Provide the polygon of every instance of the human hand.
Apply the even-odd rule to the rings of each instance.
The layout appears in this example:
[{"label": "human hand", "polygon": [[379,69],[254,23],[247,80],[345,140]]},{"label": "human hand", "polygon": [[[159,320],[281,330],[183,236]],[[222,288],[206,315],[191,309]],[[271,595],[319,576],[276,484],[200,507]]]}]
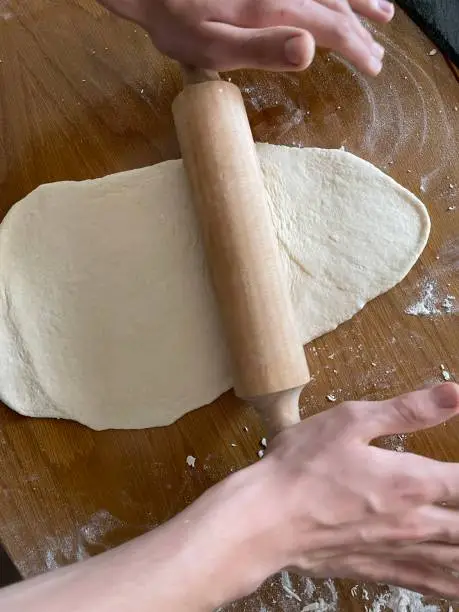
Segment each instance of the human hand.
[{"label": "human hand", "polygon": [[249,593],[271,574],[283,568],[288,568],[308,576],[341,578],[388,583],[448,598],[459,598],[459,580],[453,572],[459,572],[459,511],[441,504],[458,502],[459,496],[459,464],[440,462],[410,453],[399,453],[368,445],[373,438],[390,434],[412,432],[437,425],[459,414],[459,386],[449,383],[380,402],[349,402],[310,418],[278,435],[270,445],[270,452],[261,462],[225,481],[221,486],[230,486],[232,478],[239,479],[239,489],[261,497],[260,502],[240,506],[241,494],[232,496],[239,501],[240,525],[248,525],[250,545],[238,553],[246,571],[250,566],[252,583],[246,582],[240,595]]},{"label": "human hand", "polygon": [[313,60],[316,45],[337,51],[362,71],[370,75],[376,75],[381,71],[384,51],[360,22],[358,14],[380,23],[386,23],[392,19],[394,12],[393,4],[385,0],[232,0],[226,3],[219,0],[99,0],[108,8],[122,16],[138,23],[148,31],[156,47],[165,54],[183,63],[201,68],[220,70],[230,70],[240,68],[258,68],[270,70],[304,70]]},{"label": "human hand", "polygon": [[160,610],[206,612],[252,592],[270,575],[286,567],[313,577],[336,577],[394,584],[451,599],[459,599],[459,511],[441,505],[459,500],[459,463],[444,463],[407,453],[400,453],[369,446],[370,440],[383,435],[415,431],[442,423],[459,413],[459,386],[449,383],[382,402],[349,402],[311,418],[279,434],[270,445],[270,452],[264,459],[220,482],[169,522],[124,545],[93,558],[1,590],[0,608],[14,612],[47,612],[101,610],[121,612],[131,607],[138,612]]}]

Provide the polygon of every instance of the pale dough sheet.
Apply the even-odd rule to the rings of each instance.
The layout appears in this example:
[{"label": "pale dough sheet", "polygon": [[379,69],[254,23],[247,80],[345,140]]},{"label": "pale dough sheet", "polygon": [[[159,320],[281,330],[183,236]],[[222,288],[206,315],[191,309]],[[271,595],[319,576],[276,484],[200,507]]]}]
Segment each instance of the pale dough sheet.
[{"label": "pale dough sheet", "polygon": [[[232,386],[227,353],[181,160],[168,162],[87,182],[61,182],[40,187],[12,208],[0,226],[0,398],[20,414],[74,419],[95,429],[149,427],[169,424],[186,412],[210,402]],[[353,316],[367,301],[391,288],[407,274],[426,244],[430,225],[426,208],[418,199],[370,164],[346,152],[334,150],[296,149],[271,145],[258,145],[267,191],[300,333],[305,344]]]}]

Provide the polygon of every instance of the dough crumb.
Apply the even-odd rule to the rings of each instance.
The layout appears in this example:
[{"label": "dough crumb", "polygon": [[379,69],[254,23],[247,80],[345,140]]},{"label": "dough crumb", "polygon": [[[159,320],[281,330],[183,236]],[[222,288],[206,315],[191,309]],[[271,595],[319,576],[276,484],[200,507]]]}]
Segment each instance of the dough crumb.
[{"label": "dough crumb", "polygon": [[268,442],[267,444],[267,439],[264,437],[263,437],[260,442],[260,443],[263,448],[267,448]]},{"label": "dough crumb", "polygon": [[257,454],[260,459],[263,458],[264,454],[264,451],[263,450],[259,450],[258,449]]},{"label": "dough crumb", "polygon": [[337,398],[336,397],[334,394],[328,394],[327,396],[326,394],[326,399],[331,402],[336,402]]},{"label": "dough crumb", "polygon": [[194,468],[195,468],[196,459],[197,458],[191,455],[188,455],[186,459],[186,462],[189,467]]},{"label": "dough crumb", "polygon": [[433,49],[427,54],[430,56],[435,56],[438,52],[438,50],[437,49]]},{"label": "dough crumb", "polygon": [[452,378],[450,373],[445,367],[442,363],[440,366],[441,370],[441,374],[444,380],[446,381],[450,381]]}]

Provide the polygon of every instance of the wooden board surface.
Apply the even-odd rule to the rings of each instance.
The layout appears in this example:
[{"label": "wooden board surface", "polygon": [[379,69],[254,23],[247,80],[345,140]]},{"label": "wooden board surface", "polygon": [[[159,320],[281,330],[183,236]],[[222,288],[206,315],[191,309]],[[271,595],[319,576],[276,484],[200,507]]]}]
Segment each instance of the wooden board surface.
[{"label": "wooden board surface", "polygon": [[[339,401],[351,398],[383,398],[441,380],[440,364],[444,364],[454,379],[459,374],[458,287],[459,247],[459,164],[457,154],[459,134],[459,86],[452,70],[440,54],[430,56],[432,45],[401,11],[393,23],[377,35],[387,48],[386,70],[378,80],[365,79],[339,58],[322,53],[310,71],[301,75],[238,73],[230,76],[242,89],[256,140],[299,146],[345,147],[350,151],[368,159],[423,199],[429,208],[433,225],[429,244],[415,268],[397,288],[373,301],[351,321],[306,347],[313,380],[301,398],[304,417],[330,407],[324,396],[333,392]],[[94,432],[73,422],[26,419],[0,406],[0,539],[24,576],[31,576],[100,552],[166,521],[215,482],[231,472],[256,461],[262,431],[255,414],[229,392],[211,405],[189,414],[170,427],[140,431]],[[0,171],[2,216],[19,199],[41,183],[66,179],[84,179],[154,163],[179,156],[169,107],[181,84],[176,66],[158,55],[141,29],[112,17],[88,0],[57,3],[49,0],[14,1],[0,6]],[[287,594],[277,576],[259,594],[230,608],[237,610],[298,610],[323,598],[327,605],[320,610],[379,610],[374,588],[351,583],[292,580],[301,603]],[[440,459],[459,460],[459,420],[424,434],[391,437],[381,442],[390,449],[419,451]],[[195,470],[186,465],[187,454],[197,457]],[[378,589],[393,608],[387,588]]]}]

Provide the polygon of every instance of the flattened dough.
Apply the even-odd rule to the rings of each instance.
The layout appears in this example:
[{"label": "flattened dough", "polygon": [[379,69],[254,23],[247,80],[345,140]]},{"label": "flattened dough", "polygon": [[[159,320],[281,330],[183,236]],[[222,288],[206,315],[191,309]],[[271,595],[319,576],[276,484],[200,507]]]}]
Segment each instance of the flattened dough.
[{"label": "flattened dough", "polygon": [[[41,186],[11,209],[0,227],[0,398],[20,414],[74,419],[95,429],[116,428],[140,428],[170,424],[186,412],[209,402],[232,386],[227,353],[181,161],[169,161],[158,165],[85,182],[63,182]],[[431,222],[422,202],[370,164],[344,151],[258,145],[267,191],[300,333],[305,343],[349,319],[371,299],[393,287],[408,273],[426,244]]]}]

